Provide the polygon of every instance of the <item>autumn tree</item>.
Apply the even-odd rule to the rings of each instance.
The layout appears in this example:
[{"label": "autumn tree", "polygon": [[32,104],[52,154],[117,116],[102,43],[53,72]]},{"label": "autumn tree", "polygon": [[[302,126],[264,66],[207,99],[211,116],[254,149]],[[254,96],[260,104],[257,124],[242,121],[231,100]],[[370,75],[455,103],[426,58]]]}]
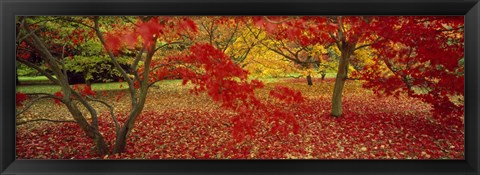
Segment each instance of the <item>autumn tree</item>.
[{"label": "autumn tree", "polygon": [[[261,30],[258,32],[251,27],[248,27],[251,34],[252,35],[260,37],[256,37],[257,41],[261,46],[266,48],[271,51],[281,56],[286,60],[290,61],[296,66],[304,70],[304,72],[308,85],[312,85],[312,76],[313,70],[317,70],[317,72],[322,72],[322,77],[326,76],[325,75],[327,66],[329,65],[328,61],[329,61],[328,53],[326,49],[323,45],[303,45],[301,40],[292,40],[286,39],[286,33],[281,30],[277,30],[271,31],[268,36],[263,33],[266,32]],[[268,21],[273,23],[273,21]]]},{"label": "autumn tree", "polygon": [[[254,89],[263,87],[263,83],[257,80],[248,80],[248,72],[240,67],[223,51],[209,44],[190,43],[197,32],[197,24],[189,17],[139,17],[135,19],[116,17],[57,17],[53,20],[49,17],[18,17],[20,39],[16,42],[21,43],[25,42],[39,53],[41,58],[53,73],[48,72],[23,57],[17,57],[17,61],[35,69],[50,80],[61,87],[60,91],[53,94],[40,94],[16,114],[19,115],[28,110],[31,105],[40,99],[51,98],[58,104],[65,105],[75,121],[94,143],[98,154],[120,153],[124,151],[128,136],[134,127],[136,118],[140,115],[144,108],[149,88],[157,82],[174,77],[181,77],[184,84],[193,83],[192,93],[206,92],[213,100],[220,103],[223,108],[236,111],[239,115],[233,120],[234,126],[234,137],[241,139],[246,135],[243,131],[248,131],[247,135],[252,135],[251,123],[256,121],[251,114],[259,112],[271,112],[275,111],[275,115],[268,115],[271,121],[277,123],[275,128],[284,128],[294,121],[292,114],[284,113],[279,109],[268,107],[257,99]],[[64,31],[60,29],[41,30],[55,21],[65,25],[73,25],[85,27],[90,30],[85,30],[90,36],[86,39],[99,42],[103,47],[111,62],[127,84],[130,104],[130,108],[124,121],[119,121],[112,105],[97,98],[95,93],[90,86],[69,86],[66,72],[65,55],[55,55],[48,43],[52,41],[50,33],[54,32],[59,33]],[[115,143],[111,152],[99,128],[98,111],[91,104],[98,103],[105,106],[109,109],[116,135]],[[272,96],[287,100],[300,101],[304,99],[299,92],[290,93],[289,88],[283,88],[286,94],[273,92]],[[126,52],[134,53],[129,59],[129,68],[124,68],[120,63],[119,57]],[[17,93],[17,105],[21,105],[28,98],[25,94]],[[174,49],[175,51],[166,48],[181,43],[189,49]],[[59,40],[68,40],[72,38],[58,36]],[[171,50],[164,55],[157,52]],[[83,113],[81,109],[86,109],[88,113]]]},{"label": "autumn tree", "polygon": [[[248,38],[245,36],[249,34],[246,31],[249,26],[247,22],[249,18],[241,16],[206,16],[202,17],[197,17],[195,21],[198,23],[199,29],[198,35],[196,37],[196,42],[203,42],[208,43],[228,55],[234,62],[242,67],[245,67],[244,61],[251,52],[252,50],[257,44],[255,41],[246,39]],[[243,43],[240,46],[239,43]],[[234,47],[235,42],[236,46]]]},{"label": "autumn tree", "polygon": [[[425,102],[430,103],[433,108],[433,117],[442,122],[449,124],[461,125],[463,123],[457,116],[463,116],[464,106],[464,37],[463,32],[464,24],[463,17],[455,17],[436,16],[432,17],[387,17],[379,18],[373,21],[375,34],[377,37],[382,38],[383,42],[373,43],[371,47],[375,49],[375,57],[372,58],[373,64],[358,72],[361,78],[367,81],[364,86],[386,94],[398,95],[402,92],[406,92],[409,96],[421,99]],[[383,71],[378,67],[383,67],[388,71]],[[386,23],[391,25],[381,25]]]},{"label": "autumn tree", "polygon": [[[424,67],[416,71],[418,76],[426,76],[437,75],[430,80],[422,82],[429,85],[427,92],[431,95],[414,96],[421,98],[430,103],[437,109],[441,106],[451,109],[452,104],[446,95],[439,99],[433,100],[433,94],[457,94],[463,95],[459,93],[461,88],[433,88],[433,86],[442,86],[441,82],[450,82],[454,81],[462,84],[463,76],[456,73],[444,73],[448,72],[456,72],[452,69],[460,70],[458,61],[463,58],[462,45],[463,37],[462,33],[463,23],[460,17],[373,17],[351,16],[339,16],[335,17],[254,17],[256,25],[262,27],[269,33],[281,38],[297,41],[303,45],[312,45],[316,44],[329,45],[334,44],[341,53],[337,73],[332,100],[332,116],[340,116],[342,112],[342,96],[343,88],[348,77],[349,68],[355,52],[366,47],[371,47],[379,50],[379,57],[386,58],[391,61],[382,62],[388,66],[393,59],[402,64],[410,62],[402,67],[407,71],[412,71],[411,62],[432,63],[436,66]],[[401,53],[406,59],[394,59],[399,53],[398,49],[392,49],[387,46],[404,45],[407,49],[403,49]],[[388,83],[379,83],[374,87],[389,87]],[[410,87],[409,83],[397,83],[398,87]],[[398,68],[391,71],[398,76],[402,77]],[[425,48],[435,50],[435,52],[427,52]],[[377,73],[377,78],[383,76]],[[404,78],[408,76],[402,72]],[[398,82],[411,82],[403,80]],[[420,81],[422,77],[415,80]],[[417,40],[421,37],[421,42]]]},{"label": "autumn tree", "polygon": [[[17,55],[16,60],[21,63],[33,68],[46,77],[55,84],[61,86],[61,91],[54,94],[40,94],[40,96],[36,98],[21,111],[17,112],[17,116],[24,112],[35,102],[41,99],[48,98],[54,99],[56,103],[61,103],[66,106],[77,124],[80,126],[87,136],[91,138],[96,146],[96,149],[99,154],[106,154],[108,151],[108,147],[102,135],[98,129],[98,118],[96,110],[91,106],[87,95],[93,95],[93,91],[88,87],[80,91],[74,89],[69,85],[66,71],[65,62],[66,57],[65,52],[65,47],[61,48],[60,52],[58,50],[52,42],[56,39],[70,41],[58,35],[56,35],[58,31],[49,30],[48,26],[51,25],[47,17],[18,17],[17,20],[18,25],[17,42],[17,52],[19,46],[28,45],[34,48],[49,69],[53,73],[50,73],[28,60],[28,56],[20,57]],[[92,120],[91,122],[87,122],[87,118],[81,111],[79,105],[87,109]],[[21,100],[26,100],[25,94],[17,94],[17,105],[21,104]],[[63,53],[59,55],[57,53]]]},{"label": "autumn tree", "polygon": [[337,17],[258,17],[254,18],[256,25],[265,28],[267,32],[273,34],[280,39],[282,38],[297,42],[304,46],[319,44],[327,46],[334,44],[340,52],[340,57],[337,71],[337,75],[332,98],[332,116],[340,116],[342,113],[342,94],[345,83],[347,79],[350,57],[353,55],[354,51],[368,46],[370,44],[362,44],[372,39],[364,36],[369,34],[368,26],[369,20],[363,17],[346,17],[339,16]]},{"label": "autumn tree", "polygon": [[[113,113],[113,107],[105,102],[94,98],[95,94],[88,85],[81,89],[76,86],[71,87],[68,83],[64,56],[59,57],[52,55],[52,51],[47,47],[47,42],[51,40],[47,34],[35,30],[41,28],[48,23],[36,23],[32,25],[34,17],[21,17],[19,20],[21,30],[24,34],[25,42],[32,46],[42,55],[42,59],[46,61],[47,65],[53,72],[54,77],[49,73],[24,59],[17,57],[17,61],[36,69],[56,84],[62,87],[61,91],[54,94],[45,94],[37,98],[54,98],[57,102],[65,104],[75,120],[89,137],[93,139],[99,154],[108,154],[108,147],[102,135],[98,130],[98,118],[96,109],[92,107],[91,102],[97,102],[109,107],[115,125],[117,137],[113,152],[120,153],[124,150],[127,136],[133,127],[135,120],[143,109],[148,89],[151,85],[149,75],[151,63],[153,55],[162,45],[157,45],[159,39],[168,41],[172,38],[179,37],[184,37],[181,34],[197,30],[195,24],[190,20],[186,18],[141,18],[134,23],[129,25],[114,25],[121,19],[94,17],[66,17],[61,20],[63,22],[68,21],[70,25],[80,25],[89,29],[97,37],[91,39],[98,39],[105,49],[111,61],[127,83],[131,102],[131,110],[123,126],[118,122]],[[136,56],[132,60],[133,63],[128,71],[121,66],[118,57],[120,48],[126,43],[136,52]],[[78,105],[87,109],[92,120],[88,123],[86,115],[82,114]],[[101,27],[102,24],[109,27]],[[142,74],[138,75],[141,69]],[[109,33],[104,32],[109,29]],[[138,63],[143,62],[142,66]]]}]

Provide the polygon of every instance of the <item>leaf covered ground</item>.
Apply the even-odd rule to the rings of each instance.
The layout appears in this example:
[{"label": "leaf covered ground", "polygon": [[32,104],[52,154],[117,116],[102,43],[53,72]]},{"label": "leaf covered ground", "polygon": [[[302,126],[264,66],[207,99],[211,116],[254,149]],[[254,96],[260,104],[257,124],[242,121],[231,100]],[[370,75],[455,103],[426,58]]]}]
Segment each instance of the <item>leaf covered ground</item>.
[{"label": "leaf covered ground", "polygon": [[[136,120],[135,128],[130,135],[125,154],[99,156],[94,153],[93,144],[75,123],[58,123],[34,122],[17,126],[17,158],[22,159],[285,159],[455,159],[464,159],[464,129],[462,125],[446,125],[435,120],[430,111],[431,107],[425,103],[405,96],[395,97],[376,97],[372,92],[361,87],[361,83],[357,81],[348,81],[345,87],[343,104],[344,116],[336,118],[330,116],[333,79],[320,80],[315,79],[313,86],[308,86],[305,79],[284,79],[266,83],[266,87],[256,92],[271,105],[293,113],[300,127],[299,132],[286,134],[272,133],[270,124],[266,122],[257,127],[255,137],[248,137],[241,141],[236,141],[232,136],[233,127],[232,120],[235,114],[230,111],[223,110],[207,96],[201,94],[197,96],[189,93],[188,87],[183,87],[176,83],[161,83],[150,90],[145,109],[141,116]],[[19,116],[18,121],[40,118],[69,119],[69,113],[63,108],[47,100],[33,106],[31,110]],[[300,104],[283,104],[269,98],[268,94],[277,84],[301,91],[306,100]],[[116,109],[120,123],[124,120],[122,108],[128,111],[128,100],[124,96],[117,101],[116,97],[120,92],[109,92],[106,97],[99,97],[110,101]],[[114,143],[114,126],[109,115],[105,110],[100,117],[100,129],[110,144]],[[463,116],[458,116],[459,120],[463,121]],[[261,120],[260,113],[257,120]]]}]

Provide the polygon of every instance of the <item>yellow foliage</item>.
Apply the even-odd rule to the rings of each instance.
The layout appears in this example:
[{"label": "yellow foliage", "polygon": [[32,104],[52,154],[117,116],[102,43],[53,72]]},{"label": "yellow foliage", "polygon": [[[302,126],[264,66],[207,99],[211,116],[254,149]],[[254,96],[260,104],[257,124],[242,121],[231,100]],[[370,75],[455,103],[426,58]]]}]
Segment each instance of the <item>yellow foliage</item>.
[{"label": "yellow foliage", "polygon": [[[280,77],[285,76],[290,73],[299,71],[294,67],[293,63],[285,59],[280,55],[270,50],[266,47],[257,43],[261,40],[268,45],[275,44],[275,41],[265,39],[266,35],[265,31],[260,31],[256,29],[251,29],[254,33],[258,34],[256,38],[251,31],[247,30],[241,31],[242,33],[241,37],[237,38],[230,48],[227,49],[227,53],[234,56],[242,56],[245,52],[245,50],[250,49],[249,53],[243,62],[244,68],[245,69],[250,72],[250,76],[255,77]],[[250,46],[255,45],[254,48]]]}]

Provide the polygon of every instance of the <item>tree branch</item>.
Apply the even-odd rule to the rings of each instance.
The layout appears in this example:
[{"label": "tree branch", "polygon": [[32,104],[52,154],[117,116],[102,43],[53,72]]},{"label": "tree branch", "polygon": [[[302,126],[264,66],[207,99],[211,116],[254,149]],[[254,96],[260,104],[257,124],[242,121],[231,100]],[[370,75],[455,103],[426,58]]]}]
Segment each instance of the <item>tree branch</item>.
[{"label": "tree branch", "polygon": [[22,125],[27,123],[34,122],[44,121],[45,122],[51,122],[62,123],[69,122],[76,123],[76,121],[72,120],[59,120],[43,119],[35,119],[31,120],[23,122],[16,123],[16,126]]},{"label": "tree branch", "polygon": [[52,98],[56,99],[65,104],[65,101],[63,99],[53,95],[44,93],[42,93],[40,94],[45,96],[41,96],[34,99],[30,101],[30,103],[24,107],[21,111],[16,114],[16,116],[18,116],[25,112],[33,106],[33,104],[39,100],[47,98]]},{"label": "tree branch", "polygon": [[96,111],[79,93],[75,91],[71,88],[69,88],[71,93],[76,97],[76,100],[80,101],[81,104],[88,110],[92,117],[92,125],[96,128],[98,129],[98,119]]},{"label": "tree branch", "polygon": [[274,24],[278,24],[291,20],[290,17],[288,17],[285,19],[280,21],[276,21],[270,20],[267,16],[263,16],[264,20],[265,18],[266,20],[267,21]]},{"label": "tree branch", "polygon": [[229,45],[232,41],[237,31],[239,25],[237,22],[235,28],[226,44],[222,50],[222,52],[225,52]]},{"label": "tree branch", "polygon": [[110,114],[113,121],[114,121],[116,133],[118,134],[120,130],[120,126],[116,117],[114,114],[114,110],[113,107],[104,101],[98,99],[94,99],[90,97],[87,96],[87,100],[96,102],[101,103],[107,107],[109,108]]},{"label": "tree branch", "polygon": [[150,83],[148,86],[149,88],[155,84],[156,83],[162,81],[171,77],[175,77],[175,75],[169,75],[165,76],[161,79],[155,80],[155,81]]},{"label": "tree branch", "polygon": [[155,48],[154,52],[155,50],[155,52],[164,47],[175,44],[181,44],[184,42],[176,41],[175,42],[171,42],[160,46],[156,48]]},{"label": "tree branch", "polygon": [[[63,87],[68,86],[68,82],[67,77],[61,75],[64,75],[56,63],[55,65],[55,59],[48,49],[45,45],[43,41],[34,33],[32,33],[31,38],[34,41],[32,42],[35,48],[38,49],[43,56],[46,60],[52,71],[56,74],[59,81],[59,85],[61,85],[63,89]],[[23,25],[25,30],[28,32],[30,32],[31,31],[26,21],[24,21]]]},{"label": "tree branch", "polygon": [[70,17],[58,17],[57,19],[63,20],[69,22],[70,22],[84,26],[88,28],[90,28],[94,30],[95,30],[95,27],[94,26],[90,26],[84,23],[77,21]]},{"label": "tree branch", "polygon": [[36,65],[26,60],[20,58],[16,58],[17,62],[18,60],[19,62],[24,64],[29,67],[33,68],[39,72],[43,75],[47,77],[48,79],[54,83],[59,85],[60,83],[57,79],[52,76],[47,72]]},{"label": "tree branch", "polygon": [[116,68],[122,75],[125,80],[128,84],[131,97],[131,105],[134,106],[137,104],[136,96],[136,92],[135,90],[133,81],[128,75],[125,71],[120,65],[117,60],[117,58],[113,55],[112,51],[105,47],[107,46],[107,45],[103,36],[102,32],[100,31],[99,24],[99,17],[95,17],[95,19],[94,21],[95,25],[94,30],[95,30],[97,35],[105,49],[110,57],[112,61],[112,62]]}]

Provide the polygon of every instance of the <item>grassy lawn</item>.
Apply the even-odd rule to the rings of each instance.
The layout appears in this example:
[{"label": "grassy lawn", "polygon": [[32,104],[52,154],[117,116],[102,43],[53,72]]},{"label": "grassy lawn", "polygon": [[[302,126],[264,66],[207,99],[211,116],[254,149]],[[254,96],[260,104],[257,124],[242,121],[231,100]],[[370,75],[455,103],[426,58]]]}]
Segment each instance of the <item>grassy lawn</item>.
[{"label": "grassy lawn", "polygon": [[[48,78],[45,76],[20,76],[18,77],[19,81],[23,82],[32,81],[48,81]],[[56,77],[54,76],[53,76],[54,78]]]},{"label": "grassy lawn", "polygon": [[[54,93],[60,91],[60,86],[56,85],[36,84],[38,85],[25,85],[17,86],[16,88],[17,92],[26,93]],[[113,91],[127,89],[129,85],[125,82],[111,82],[109,83],[93,83],[91,86],[94,91]],[[162,81],[157,83],[156,86],[159,87],[164,86],[162,87],[171,88],[178,88],[179,84],[180,86],[182,82],[182,80],[164,80]]]},{"label": "grassy lawn", "polygon": [[[334,78],[336,77],[336,73],[326,73],[325,79],[326,78]],[[295,77],[303,76],[301,77],[304,78],[306,77],[302,75],[304,74],[295,73],[291,73],[293,74],[288,74],[288,76]],[[319,74],[316,75],[311,77],[314,78],[321,78],[321,75]]]},{"label": "grassy lawn", "polygon": [[[54,93],[60,91],[60,87],[56,85],[44,84],[34,84],[30,85],[25,85],[17,86],[17,92],[26,93]],[[125,89],[129,88],[126,82],[112,82],[110,83],[93,83],[91,88],[95,91],[112,91]],[[182,84],[182,80],[164,80],[156,84],[157,87],[174,88],[179,88],[178,86]],[[38,76],[36,77],[19,77],[19,81],[23,82],[34,81],[49,81],[45,76]],[[282,80],[289,79],[293,79],[289,77],[283,78],[257,78],[265,83],[274,83]],[[327,73],[326,78],[333,78],[337,75],[334,73]],[[320,77],[313,77],[318,79]],[[300,77],[303,78],[305,77]]]},{"label": "grassy lawn", "polygon": [[[22,86],[16,86],[17,92],[26,93],[54,93],[60,91],[60,86],[54,85],[26,85]],[[114,82],[110,83],[93,83],[91,88],[95,91],[105,91],[116,90],[127,89],[128,87],[126,82]],[[121,84],[123,86],[120,88]]]}]

